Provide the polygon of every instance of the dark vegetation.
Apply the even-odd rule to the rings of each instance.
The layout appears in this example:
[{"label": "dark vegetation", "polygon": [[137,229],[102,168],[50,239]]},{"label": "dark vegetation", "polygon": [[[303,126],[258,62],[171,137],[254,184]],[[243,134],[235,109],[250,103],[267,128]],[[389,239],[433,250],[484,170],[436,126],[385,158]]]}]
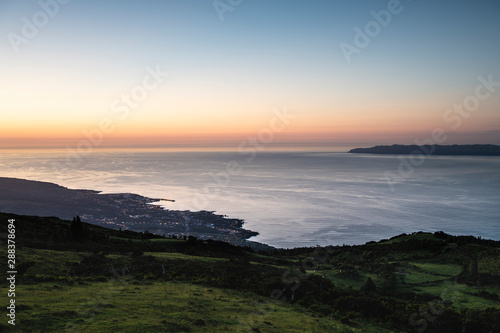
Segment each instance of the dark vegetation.
[{"label": "dark vegetation", "polygon": [[[224,242],[198,239],[194,237],[160,237],[146,231],[142,233],[109,229],[82,222],[77,216],[71,222],[49,217],[31,217],[0,213],[2,249],[5,253],[7,219],[16,219],[17,268],[19,288],[49,284],[55,289],[70,286],[92,285],[118,279],[140,286],[157,283],[185,283],[203,288],[207,292],[213,288],[243,292],[250,298],[259,297],[281,304],[291,304],[294,308],[312,318],[334,321],[346,326],[348,332],[368,328],[401,332],[500,332],[500,242],[468,236],[451,236],[443,232],[403,234],[390,239],[358,246],[338,246],[307,248],[279,249],[258,253],[250,248],[234,246]],[[216,327],[208,328],[209,320],[205,318],[180,325],[171,331],[210,330],[218,331]],[[276,330],[276,322],[260,320],[247,330],[259,332]],[[19,310],[25,313],[20,322],[25,329],[41,322],[29,317],[31,309]],[[77,317],[75,313],[58,311],[60,317]],[[0,330],[9,326],[3,320]],[[51,320],[44,322],[50,330]],[[52,257],[45,257],[49,250]]]},{"label": "dark vegetation", "polygon": [[386,145],[376,146],[369,148],[356,148],[349,151],[349,153],[387,154],[397,154],[406,155],[413,154],[436,155],[459,155],[482,156],[500,156],[500,146],[488,144],[485,145],[479,144],[473,145],[430,145],[426,146],[408,145],[392,145],[390,146]]}]

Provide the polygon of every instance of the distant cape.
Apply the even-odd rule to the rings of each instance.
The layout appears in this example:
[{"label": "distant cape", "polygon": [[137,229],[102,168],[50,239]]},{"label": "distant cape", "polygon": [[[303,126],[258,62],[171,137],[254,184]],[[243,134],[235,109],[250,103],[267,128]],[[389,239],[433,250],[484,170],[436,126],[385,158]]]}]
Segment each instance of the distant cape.
[{"label": "distant cape", "polygon": [[430,145],[426,146],[410,145],[395,145],[390,146],[386,145],[375,146],[370,148],[356,148],[349,151],[349,153],[381,154],[389,154],[406,155],[414,153],[416,154],[437,155],[458,155],[481,156],[500,156],[500,146],[496,145],[486,144],[460,145]]}]

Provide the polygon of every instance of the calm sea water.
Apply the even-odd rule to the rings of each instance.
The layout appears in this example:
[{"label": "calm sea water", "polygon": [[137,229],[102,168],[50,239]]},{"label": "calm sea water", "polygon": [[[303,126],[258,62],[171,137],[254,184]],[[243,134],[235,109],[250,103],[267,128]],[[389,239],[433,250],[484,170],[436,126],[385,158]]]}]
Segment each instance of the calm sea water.
[{"label": "calm sea water", "polygon": [[406,178],[402,178],[391,189],[384,172],[396,173],[402,162],[397,156],[364,155],[318,151],[278,151],[258,152],[253,160],[251,155],[227,151],[98,150],[80,158],[68,158],[67,152],[56,150],[31,151],[27,150],[5,150],[0,152],[0,176],[53,182],[71,188],[100,190],[107,193],[131,192],[151,197],[174,199],[175,203],[164,201],[160,203],[167,208],[179,210],[207,210],[246,220],[245,227],[260,233],[254,240],[280,247],[308,246],[334,244],[358,244],[390,237],[405,232],[442,230],[451,234],[469,234],[500,241],[500,157],[429,157]]}]

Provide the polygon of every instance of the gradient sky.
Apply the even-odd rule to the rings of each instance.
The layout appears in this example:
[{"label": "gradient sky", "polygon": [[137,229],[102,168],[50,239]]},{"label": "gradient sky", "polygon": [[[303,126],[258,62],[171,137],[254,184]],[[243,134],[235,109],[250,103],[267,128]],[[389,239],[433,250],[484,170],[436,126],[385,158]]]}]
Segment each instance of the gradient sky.
[{"label": "gradient sky", "polygon": [[[500,83],[500,2],[496,0],[467,1],[463,0],[406,0],[400,2],[401,12],[392,16],[390,22],[348,63],[339,45],[343,42],[354,45],[355,25],[365,30],[365,25],[374,19],[370,12],[388,9],[388,1],[279,0],[244,0],[220,18],[211,0],[176,0],[122,1],[73,0],[59,7],[58,12],[44,24],[39,1],[0,0],[0,147],[47,146],[62,147],[76,144],[85,138],[84,131],[98,131],[100,121],[109,120],[114,128],[104,134],[99,146],[127,145],[235,145],[267,128],[274,115],[273,110],[285,108],[296,117],[281,131],[274,135],[274,143],[320,143],[340,146],[376,144],[409,143],[429,137],[433,129],[442,128],[448,136],[446,144],[463,143],[500,143],[500,86],[496,88],[467,118],[451,112],[443,119],[448,109],[474,95],[480,76]],[[113,112],[113,104],[142,83],[148,68],[158,68],[170,74],[125,116]],[[14,49],[13,36],[23,37],[24,17],[31,23],[37,18],[42,26]],[[56,0],[41,0],[48,4]]]}]

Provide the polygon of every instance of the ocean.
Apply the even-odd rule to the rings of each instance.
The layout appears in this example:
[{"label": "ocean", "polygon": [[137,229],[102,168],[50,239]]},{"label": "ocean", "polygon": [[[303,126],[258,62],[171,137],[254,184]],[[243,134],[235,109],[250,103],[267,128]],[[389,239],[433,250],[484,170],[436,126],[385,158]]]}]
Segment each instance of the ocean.
[{"label": "ocean", "polygon": [[74,189],[91,189],[111,193],[135,193],[150,197],[176,200],[159,202],[164,208],[179,210],[206,210],[245,220],[245,228],[259,232],[252,240],[278,247],[355,244],[392,237],[401,233],[442,231],[455,235],[472,235],[500,241],[500,157],[430,156],[415,162],[398,156],[353,154],[320,150],[223,151],[208,151],[160,149],[97,149],[88,154],[70,155],[67,150],[0,150],[0,176],[51,182]]}]

